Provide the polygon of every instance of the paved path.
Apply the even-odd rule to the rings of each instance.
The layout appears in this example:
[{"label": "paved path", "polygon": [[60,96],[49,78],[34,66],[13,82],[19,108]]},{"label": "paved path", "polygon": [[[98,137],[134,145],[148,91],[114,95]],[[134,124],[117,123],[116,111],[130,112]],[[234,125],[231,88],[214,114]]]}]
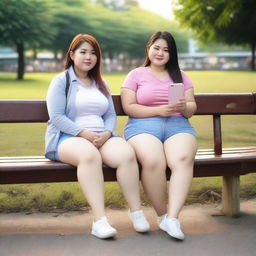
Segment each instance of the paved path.
[{"label": "paved path", "polygon": [[82,212],[50,213],[36,213],[28,215],[24,213],[6,214],[0,214],[0,256],[26,256],[30,255],[35,256],[81,256],[127,256],[157,256],[174,255],[191,256],[195,255],[200,256],[226,256],[231,255],[256,256],[256,200],[242,202],[241,207],[242,215],[238,218],[231,218],[220,215],[219,206],[213,205],[192,205],[184,207],[180,217],[186,237],[182,243],[170,238],[165,232],[158,229],[156,222],[156,216],[151,208],[145,208],[145,212],[151,224],[152,231],[147,234],[139,234],[134,231],[128,218],[126,211],[114,210],[108,210],[107,213],[111,222],[118,230],[118,235],[115,239],[103,240],[98,239],[90,235],[91,223],[91,218],[90,214]]}]

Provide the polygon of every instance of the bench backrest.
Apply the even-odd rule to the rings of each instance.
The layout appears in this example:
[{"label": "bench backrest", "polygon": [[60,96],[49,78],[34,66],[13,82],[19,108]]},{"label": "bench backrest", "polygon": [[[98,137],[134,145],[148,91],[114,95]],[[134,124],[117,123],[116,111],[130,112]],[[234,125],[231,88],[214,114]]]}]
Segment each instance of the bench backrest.
[{"label": "bench backrest", "polygon": [[[222,150],[221,125],[221,115],[250,114],[256,114],[256,93],[223,94],[216,94],[213,93],[209,94],[196,94],[197,110],[196,115],[213,115],[214,147],[215,154],[221,154]],[[0,123],[17,123],[36,122],[34,123],[43,122],[47,122],[49,118],[45,100],[0,100]],[[120,116],[125,116],[121,103],[120,95],[113,95],[113,99],[117,115]]]}]

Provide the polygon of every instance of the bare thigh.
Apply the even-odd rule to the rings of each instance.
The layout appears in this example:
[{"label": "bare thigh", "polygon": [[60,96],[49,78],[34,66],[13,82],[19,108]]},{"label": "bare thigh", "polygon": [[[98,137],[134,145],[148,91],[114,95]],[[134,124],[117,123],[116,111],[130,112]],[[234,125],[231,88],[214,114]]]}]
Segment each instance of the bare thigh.
[{"label": "bare thigh", "polygon": [[72,137],[74,138],[69,138],[65,140],[59,145],[58,149],[58,153],[60,161],[63,162],[76,166],[83,161],[96,161],[102,162],[99,150],[90,142],[88,140],[78,137]]},{"label": "bare thigh", "polygon": [[165,153],[164,152],[163,144],[159,139],[152,135],[148,134],[140,134],[133,137],[128,141],[133,147],[136,153],[137,158],[139,162],[144,166],[142,167],[153,169],[159,167],[165,167],[166,165]]},{"label": "bare thigh", "polygon": [[186,133],[180,133],[175,135],[174,135],[164,142],[164,146],[167,162],[170,167],[171,167],[176,163],[183,161],[187,162],[188,163],[192,163],[194,162],[194,158],[197,150],[197,143],[196,139],[193,135]]},{"label": "bare thigh", "polygon": [[100,149],[100,151],[102,158],[103,162],[107,165],[113,168],[116,168],[123,162],[135,160],[135,153],[133,149],[129,143],[122,138],[118,137],[112,137],[106,141]]}]

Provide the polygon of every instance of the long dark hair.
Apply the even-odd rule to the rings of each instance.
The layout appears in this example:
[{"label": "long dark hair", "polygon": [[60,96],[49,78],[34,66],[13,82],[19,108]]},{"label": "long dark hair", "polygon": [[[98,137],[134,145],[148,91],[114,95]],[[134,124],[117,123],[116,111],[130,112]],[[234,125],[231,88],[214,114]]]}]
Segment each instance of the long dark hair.
[{"label": "long dark hair", "polygon": [[104,95],[109,96],[110,93],[106,87],[105,83],[103,82],[100,69],[101,67],[102,54],[101,51],[99,44],[96,39],[92,36],[88,34],[77,34],[73,39],[69,47],[65,60],[64,68],[67,69],[72,65],[74,68],[74,63],[70,56],[70,52],[73,51],[73,52],[77,49],[85,42],[89,43],[93,48],[97,57],[97,61],[95,65],[88,73],[88,75],[94,79],[99,86],[100,90],[102,91]]},{"label": "long dark hair", "polygon": [[169,74],[173,81],[177,83],[181,83],[182,82],[182,78],[180,68],[178,62],[177,49],[175,41],[171,33],[164,31],[156,31],[150,38],[146,46],[146,56],[145,60],[143,64],[144,67],[149,66],[151,62],[148,56],[148,53],[149,49],[155,41],[159,39],[163,39],[167,42],[169,54],[169,60],[166,64],[166,68]]}]

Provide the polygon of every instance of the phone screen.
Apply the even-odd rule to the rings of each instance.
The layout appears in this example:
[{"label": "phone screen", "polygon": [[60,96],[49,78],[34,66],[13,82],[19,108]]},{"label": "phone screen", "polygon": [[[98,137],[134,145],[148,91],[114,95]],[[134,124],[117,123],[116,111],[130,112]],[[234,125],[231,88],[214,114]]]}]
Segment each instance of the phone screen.
[{"label": "phone screen", "polygon": [[170,84],[168,88],[168,103],[171,105],[173,105],[177,103],[180,99],[184,98],[184,85],[181,83],[172,83],[174,84]]}]

